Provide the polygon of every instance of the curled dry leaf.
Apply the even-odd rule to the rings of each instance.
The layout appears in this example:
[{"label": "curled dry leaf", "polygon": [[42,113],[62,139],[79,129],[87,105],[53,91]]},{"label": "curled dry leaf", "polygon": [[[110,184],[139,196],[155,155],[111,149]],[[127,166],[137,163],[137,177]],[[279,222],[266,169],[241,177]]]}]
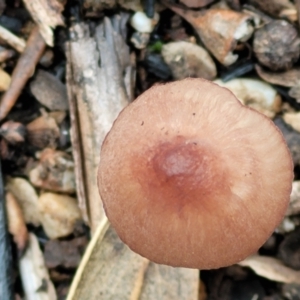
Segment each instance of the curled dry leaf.
[{"label": "curled dry leaf", "polygon": [[253,45],[253,49],[255,53],[257,58],[261,64],[269,68],[274,71],[281,70],[289,70],[298,59],[300,52],[299,46],[300,42],[296,28],[285,20],[276,20],[268,23],[256,31],[254,35]]},{"label": "curled dry leaf", "polygon": [[300,214],[300,181],[294,181],[292,185],[292,190],[290,199],[290,203],[286,213],[286,216],[295,215]]},{"label": "curled dry leaf", "polygon": [[183,79],[187,77],[201,77],[206,79],[211,80],[215,78],[217,73],[215,64],[207,51],[203,48],[197,45],[188,42],[182,41],[173,42],[163,45],[162,50],[162,55],[165,61],[171,69],[173,77],[176,79]]},{"label": "curled dry leaf", "polygon": [[40,226],[40,215],[38,207],[38,196],[35,190],[29,182],[25,179],[16,177],[17,178],[7,178],[6,183],[6,190],[12,193],[20,205],[26,224],[30,223],[36,226]]},{"label": "curled dry leaf", "polygon": [[245,42],[252,36],[253,30],[251,23],[251,16],[246,14],[237,12],[227,9],[223,9],[213,8],[206,11],[201,14],[191,11],[182,9],[169,3],[163,2],[171,9],[187,20],[195,29],[206,47],[216,58],[221,63],[227,66],[233,64],[238,59],[238,55],[232,53],[238,42]]},{"label": "curled dry leaf", "polygon": [[56,194],[52,193],[43,193],[39,198],[38,203],[39,209],[41,216],[40,220],[45,231],[47,235],[50,239],[53,239],[66,236],[72,233],[74,229],[75,223],[81,220],[81,216],[80,211],[78,207],[76,199],[65,195]]},{"label": "curled dry leaf", "polygon": [[24,0],[24,3],[27,9],[30,13],[32,17],[36,24],[38,24],[42,35],[44,39],[49,46],[53,46],[53,34],[52,29],[58,26],[63,26],[64,24],[63,18],[61,14],[64,8],[62,2],[57,0]]},{"label": "curled dry leaf", "polygon": [[285,86],[286,87],[292,87],[298,85],[300,85],[300,68],[295,68],[288,70],[284,72],[271,72],[264,69],[259,65],[257,64],[255,68],[258,74],[261,78],[269,83],[277,85]]},{"label": "curled dry leaf", "polygon": [[31,122],[26,126],[27,132],[28,134],[27,138],[30,144],[40,149],[43,149],[47,147],[56,148],[60,134],[60,130],[56,121],[51,115],[46,113],[47,112],[42,112],[42,115]]},{"label": "curled dry leaf", "polygon": [[39,69],[35,78],[30,85],[30,90],[37,100],[51,111],[57,110],[62,111],[68,110],[68,106],[67,91],[65,85],[56,77],[48,72]]},{"label": "curled dry leaf", "polygon": [[242,266],[251,268],[254,272],[260,276],[268,279],[274,281],[285,283],[296,283],[300,284],[300,271],[296,271],[287,267],[279,260],[271,257],[254,255],[254,256],[249,257],[239,263]]},{"label": "curled dry leaf", "polygon": [[19,261],[19,265],[20,275],[26,299],[31,300],[31,299],[40,300],[56,300],[57,298],[54,286],[49,277],[48,271],[45,265],[43,255],[38,243],[36,236],[30,233],[29,236],[29,243],[26,251]]},{"label": "curled dry leaf", "polygon": [[74,193],[75,191],[74,163],[70,156],[66,153],[62,151],[58,151],[48,148],[47,148],[40,153],[40,159],[38,165],[33,169],[29,172],[29,176],[31,183],[35,186],[45,189],[53,191],[69,193]]},{"label": "curled dry leaf", "polygon": [[15,242],[19,251],[23,251],[25,248],[27,244],[28,240],[28,233],[27,229],[23,215],[23,213],[19,204],[15,197],[11,192],[7,192],[6,195],[5,199],[6,203],[6,208],[8,220],[8,228],[9,232],[13,235],[14,242]]},{"label": "curled dry leaf", "polygon": [[237,78],[229,81],[225,83],[220,80],[214,81],[219,85],[225,87],[232,91],[237,98],[244,104],[264,114],[270,118],[274,117],[276,113],[280,111],[282,101],[280,96],[274,88],[268,84],[262,81],[254,79],[241,78]]}]

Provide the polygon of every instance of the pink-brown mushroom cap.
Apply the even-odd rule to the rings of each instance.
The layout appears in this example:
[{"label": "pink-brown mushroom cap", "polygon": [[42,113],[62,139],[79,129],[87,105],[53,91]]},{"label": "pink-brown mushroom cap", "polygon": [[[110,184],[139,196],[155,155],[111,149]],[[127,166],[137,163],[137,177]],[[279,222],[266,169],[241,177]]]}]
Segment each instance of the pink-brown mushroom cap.
[{"label": "pink-brown mushroom cap", "polygon": [[201,79],[186,79],[181,81],[155,86],[148,90],[122,111],[103,143],[98,176],[99,188],[105,211],[108,218],[122,240],[134,251],[154,262],[173,266],[203,269],[217,268],[230,265],[239,261],[258,250],[272,233],[283,217],[288,205],[293,177],[293,168],[290,154],[282,135],[270,119],[259,113],[242,105],[230,91],[211,82]]}]

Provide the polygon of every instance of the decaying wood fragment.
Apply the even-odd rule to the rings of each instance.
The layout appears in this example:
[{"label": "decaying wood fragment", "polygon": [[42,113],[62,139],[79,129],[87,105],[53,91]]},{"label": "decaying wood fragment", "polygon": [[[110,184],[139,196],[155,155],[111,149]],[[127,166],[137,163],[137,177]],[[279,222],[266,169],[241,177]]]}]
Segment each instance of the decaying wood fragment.
[{"label": "decaying wood fragment", "polygon": [[27,42],[26,47],[24,51],[20,57],[14,70],[12,75],[10,87],[3,96],[0,103],[0,120],[4,119],[14,105],[22,91],[23,88],[27,82],[27,81],[33,74],[36,66],[43,53],[46,46],[44,40],[40,34],[39,30],[36,26],[32,31],[30,36]]},{"label": "decaying wood fragment", "polygon": [[119,32],[120,19],[116,17],[113,23],[106,17],[102,24],[96,28],[95,36],[91,38],[88,27],[84,24],[77,24],[71,28],[72,41],[67,44],[67,82],[70,107],[73,153],[75,164],[76,181],[78,200],[84,219],[90,223],[93,232],[97,225],[105,216],[97,185],[97,173],[101,145],[104,138],[118,114],[132,99],[132,92],[134,68],[131,61],[128,48]]},{"label": "decaying wood fragment", "polygon": [[46,42],[48,46],[53,46],[53,35],[52,28],[55,28],[57,26],[63,26],[64,22],[63,18],[61,14],[64,8],[62,1],[54,0],[24,0],[24,4],[30,13],[32,17],[35,22],[40,28],[41,34]]}]

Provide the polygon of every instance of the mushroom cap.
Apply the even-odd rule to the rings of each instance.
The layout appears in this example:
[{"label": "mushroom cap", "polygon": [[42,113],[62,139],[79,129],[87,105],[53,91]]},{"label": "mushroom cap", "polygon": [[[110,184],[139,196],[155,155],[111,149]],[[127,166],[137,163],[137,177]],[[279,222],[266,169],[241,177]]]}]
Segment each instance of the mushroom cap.
[{"label": "mushroom cap", "polygon": [[290,154],[282,135],[273,122],[263,115],[241,104],[230,91],[211,82],[201,79],[187,79],[180,81],[151,87],[121,112],[107,136],[102,147],[98,178],[99,189],[107,216],[121,239],[134,251],[154,262],[179,267],[209,269],[227,266],[240,261],[256,251],[266,241],[283,217],[288,205],[293,177],[293,167]]}]

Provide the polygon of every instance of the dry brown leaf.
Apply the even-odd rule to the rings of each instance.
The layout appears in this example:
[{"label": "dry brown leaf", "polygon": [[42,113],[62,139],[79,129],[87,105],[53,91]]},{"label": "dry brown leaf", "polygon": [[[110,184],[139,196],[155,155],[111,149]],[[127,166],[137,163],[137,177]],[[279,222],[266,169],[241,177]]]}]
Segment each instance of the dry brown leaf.
[{"label": "dry brown leaf", "polygon": [[33,19],[40,29],[40,32],[48,46],[53,46],[53,34],[52,30],[57,26],[63,26],[64,22],[63,18],[61,14],[64,8],[61,2],[56,0],[24,0],[24,3],[27,9],[30,13]]},{"label": "dry brown leaf", "polygon": [[227,9],[223,9],[213,8],[200,13],[190,10],[185,10],[173,4],[163,1],[164,4],[189,22],[194,28],[206,47],[216,58],[221,63],[227,66],[233,64],[238,59],[238,55],[232,53],[236,46],[238,41],[244,42],[250,38],[253,32],[253,28],[250,23],[251,17],[246,14],[237,12]]},{"label": "dry brown leaf", "polygon": [[49,114],[44,111],[41,116],[35,119],[26,126],[27,132],[27,138],[29,143],[39,149],[43,149],[48,147],[56,149],[60,133],[60,131],[57,123],[55,119]]},{"label": "dry brown leaf", "polygon": [[38,165],[29,172],[29,177],[31,182],[34,186],[49,190],[58,192],[62,192],[71,194],[75,192],[75,182],[74,167],[74,163],[70,155],[65,152],[55,150],[50,148],[46,148],[39,155],[40,159]]},{"label": "dry brown leaf", "polygon": [[268,279],[274,281],[285,283],[295,283],[300,284],[300,271],[296,271],[286,266],[279,260],[272,257],[254,255],[240,262],[239,265],[251,268],[254,272],[260,276]]},{"label": "dry brown leaf", "polygon": [[300,84],[300,68],[294,68],[284,72],[271,72],[264,69],[259,65],[256,65],[255,67],[258,74],[263,80],[272,84],[279,85],[287,87],[292,87]]},{"label": "dry brown leaf", "polygon": [[43,254],[39,246],[36,236],[30,233],[29,236],[29,243],[27,248],[24,254],[21,258],[19,262],[20,277],[21,277],[24,292],[26,299],[31,300],[57,300],[56,292],[54,286],[49,277],[48,271],[45,265]]},{"label": "dry brown leaf", "polygon": [[7,191],[5,199],[6,203],[6,208],[8,220],[8,228],[9,232],[13,235],[14,242],[15,242],[19,251],[23,251],[25,248],[27,244],[28,238],[28,232],[23,215],[22,211],[16,199],[12,193]]}]

